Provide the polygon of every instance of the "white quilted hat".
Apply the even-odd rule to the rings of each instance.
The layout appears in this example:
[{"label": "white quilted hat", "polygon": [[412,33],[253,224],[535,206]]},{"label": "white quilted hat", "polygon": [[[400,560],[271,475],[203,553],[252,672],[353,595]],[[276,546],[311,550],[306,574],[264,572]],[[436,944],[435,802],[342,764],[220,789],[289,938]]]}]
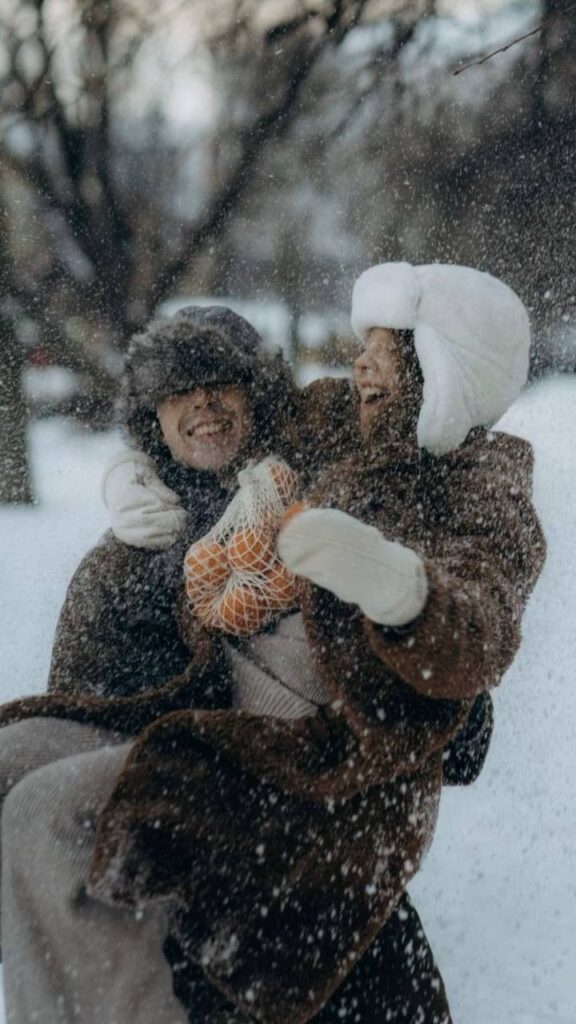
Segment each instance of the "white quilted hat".
[{"label": "white quilted hat", "polygon": [[489,274],[461,266],[437,264],[414,266],[407,263],[385,263],[370,268],[360,275],[353,288],[351,320],[355,333],[362,340],[373,326],[414,331],[415,348],[424,378],[423,402],[418,422],[418,444],[437,456],[460,446],[473,426],[490,426],[500,418],[517,397],[527,379],[530,341],[530,329],[527,311],[518,296],[504,283]]}]

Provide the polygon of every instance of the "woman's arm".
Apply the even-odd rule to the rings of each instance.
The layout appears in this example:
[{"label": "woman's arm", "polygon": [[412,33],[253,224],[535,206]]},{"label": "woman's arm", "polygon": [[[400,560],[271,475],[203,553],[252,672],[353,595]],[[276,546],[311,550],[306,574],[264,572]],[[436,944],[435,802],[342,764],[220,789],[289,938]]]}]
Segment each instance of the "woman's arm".
[{"label": "woman's arm", "polygon": [[389,541],[377,529],[334,509],[314,509],[293,517],[279,536],[278,551],[290,569],[335,594],[340,600],[358,605],[365,615],[366,636],[372,649],[391,670],[420,694],[441,699],[469,699],[497,684],[514,657],[520,641],[520,622],[524,604],[540,571],[545,553],[545,540],[529,498],[530,474],[526,476],[524,487],[513,485],[497,462],[489,467],[481,463],[464,463],[442,490],[439,515],[421,531],[426,538],[426,552]]},{"label": "woman's arm", "polygon": [[470,698],[497,685],[512,662],[521,641],[521,620],[525,604],[542,568],[545,556],[545,539],[528,493],[491,474],[489,481],[480,470],[467,474],[445,497],[445,514],[449,528],[439,532],[433,542],[433,551],[424,561],[428,585],[428,596],[421,615],[403,630],[391,630],[367,621],[366,630],[372,648],[395,673],[422,695],[441,698]]}]

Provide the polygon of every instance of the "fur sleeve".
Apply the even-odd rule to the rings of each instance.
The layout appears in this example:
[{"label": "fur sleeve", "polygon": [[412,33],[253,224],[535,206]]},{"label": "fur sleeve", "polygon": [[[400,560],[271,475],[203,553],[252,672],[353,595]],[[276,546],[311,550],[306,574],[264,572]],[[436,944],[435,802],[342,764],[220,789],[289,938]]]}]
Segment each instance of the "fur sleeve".
[{"label": "fur sleeve", "polygon": [[159,599],[150,581],[154,555],[123,545],[108,534],[104,540],[87,554],[76,571],[69,586],[57,626],[48,682],[49,692],[100,697],[130,696],[149,687],[161,685],[185,668],[190,659],[190,653],[180,639],[172,608],[172,596],[167,594]]},{"label": "fur sleeve", "polygon": [[531,502],[531,459],[512,476],[498,471],[498,464],[465,466],[442,483],[436,518],[419,553],[423,556],[429,584],[429,595],[422,615],[403,633],[394,633],[367,621],[366,628],[373,650],[402,680],[423,695],[439,698],[470,698],[498,684],[516,654],[521,638],[521,617],[527,599],[543,566],[546,542]]}]

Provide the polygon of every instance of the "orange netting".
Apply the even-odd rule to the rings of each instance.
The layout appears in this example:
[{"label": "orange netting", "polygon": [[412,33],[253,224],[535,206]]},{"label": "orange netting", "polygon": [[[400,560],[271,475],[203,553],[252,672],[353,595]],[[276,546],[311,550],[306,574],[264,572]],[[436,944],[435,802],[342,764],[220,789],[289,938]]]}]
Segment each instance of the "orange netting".
[{"label": "orange netting", "polygon": [[298,580],[278,559],[275,550],[275,542],[279,527],[296,495],[298,487],[298,475],[284,462],[274,457],[270,457],[242,471],[238,477],[240,487],[223,516],[207,536],[189,547],[184,564],[187,595],[193,612],[205,626],[238,635],[254,633],[268,623],[278,612],[298,606]]}]

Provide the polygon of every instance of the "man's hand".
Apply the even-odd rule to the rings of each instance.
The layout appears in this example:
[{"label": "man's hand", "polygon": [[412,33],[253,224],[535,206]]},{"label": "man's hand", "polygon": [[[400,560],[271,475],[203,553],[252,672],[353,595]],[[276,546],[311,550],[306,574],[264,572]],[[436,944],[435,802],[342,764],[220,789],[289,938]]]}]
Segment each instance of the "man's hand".
[{"label": "man's hand", "polygon": [[153,550],[164,549],[172,545],[184,529],[187,515],[180,504],[179,496],[163,484],[157,474],[154,461],[142,452],[127,449],[111,458],[106,466],[102,482],[102,493],[105,504],[110,513],[112,531],[119,540],[131,546]]},{"label": "man's hand", "polygon": [[278,538],[278,554],[286,566],[295,573],[332,592],[342,601],[358,605],[365,615],[376,623],[391,626],[403,626],[418,616],[425,605],[428,587],[424,566],[418,554],[398,543],[387,541],[378,530],[340,511],[331,509],[309,509],[293,516],[281,531]]}]

